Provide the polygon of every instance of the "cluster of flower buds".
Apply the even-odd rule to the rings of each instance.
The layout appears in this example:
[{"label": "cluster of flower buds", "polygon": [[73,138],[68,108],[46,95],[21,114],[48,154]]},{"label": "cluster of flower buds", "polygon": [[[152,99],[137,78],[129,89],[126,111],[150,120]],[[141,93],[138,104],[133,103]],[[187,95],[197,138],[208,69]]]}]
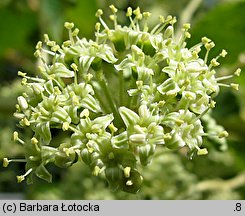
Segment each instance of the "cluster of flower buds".
[{"label": "cluster of flower buds", "polygon": [[[104,175],[112,189],[136,193],[140,188],[143,178],[138,170],[140,165],[145,166],[149,164],[154,155],[157,146],[161,145],[174,150],[184,147],[189,148],[189,155],[204,155],[208,153],[207,148],[202,148],[203,136],[215,136],[222,139],[229,134],[225,131],[220,131],[216,134],[210,134],[204,129],[202,120],[215,105],[214,98],[218,93],[221,85],[238,89],[237,84],[228,84],[219,82],[234,76],[216,77],[215,67],[219,66],[218,58],[223,57],[228,53],[224,50],[215,58],[209,61],[208,54],[215,44],[205,36],[200,43],[190,48],[186,48],[186,39],[190,38],[189,24],[183,25],[182,32],[180,37],[175,36],[174,27],[177,18],[170,16],[165,17],[161,16],[158,24],[151,29],[148,27],[147,20],[152,15],[148,12],[141,13],[139,8],[133,10],[129,7],[126,14],[129,20],[129,26],[122,26],[118,24],[117,15],[117,8],[111,5],[112,14],[110,18],[113,22],[113,27],[109,27],[106,22],[102,19],[103,11],[99,9],[96,14],[99,20],[95,27],[95,40],[89,40],[78,37],[79,30],[71,23],[66,22],[65,27],[68,31],[69,39],[60,45],[49,39],[48,35],[44,35],[44,42],[37,42],[35,56],[40,59],[39,73],[38,77],[30,77],[25,73],[19,72],[26,90],[17,100],[15,117],[19,119],[20,126],[32,128],[33,135],[30,139],[22,140],[15,131],[14,139],[22,144],[25,151],[26,173],[17,177],[19,183],[27,177],[30,183],[35,175],[51,183],[52,176],[47,169],[47,164],[52,163],[59,167],[66,168],[79,161],[86,163],[91,169],[93,175]],[[206,49],[206,56],[202,59],[199,55],[202,48]],[[5,158],[3,163],[6,167],[11,160]],[[240,72],[239,68],[234,75],[238,76]],[[62,138],[56,139],[60,134]]]}]

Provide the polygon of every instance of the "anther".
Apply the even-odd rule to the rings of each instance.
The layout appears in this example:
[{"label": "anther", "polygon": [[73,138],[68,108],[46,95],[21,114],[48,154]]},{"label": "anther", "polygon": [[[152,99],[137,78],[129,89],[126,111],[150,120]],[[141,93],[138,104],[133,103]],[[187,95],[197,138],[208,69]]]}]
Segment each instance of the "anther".
[{"label": "anther", "polygon": [[69,30],[73,28],[74,27],[74,23],[70,22],[65,22],[64,25],[64,27],[68,29]]}]

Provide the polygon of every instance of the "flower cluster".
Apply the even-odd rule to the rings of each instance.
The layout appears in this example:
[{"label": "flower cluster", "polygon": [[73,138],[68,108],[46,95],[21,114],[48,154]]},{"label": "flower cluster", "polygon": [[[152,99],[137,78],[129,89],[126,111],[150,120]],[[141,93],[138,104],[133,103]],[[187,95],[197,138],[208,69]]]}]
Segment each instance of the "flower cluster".
[{"label": "flower cluster", "polygon": [[[65,22],[65,27],[68,31],[69,39],[60,45],[49,39],[48,35],[44,35],[44,42],[37,42],[35,56],[41,60],[38,77],[30,77],[25,73],[19,72],[26,90],[17,100],[15,117],[19,119],[20,126],[32,128],[33,137],[28,140],[20,139],[18,133],[14,132],[14,140],[19,141],[25,149],[26,173],[17,177],[19,183],[27,177],[30,183],[34,175],[51,182],[52,176],[46,168],[46,164],[53,163],[59,167],[65,168],[81,160],[88,165],[94,175],[103,174],[112,188],[134,193],[140,189],[143,178],[137,169],[140,165],[145,166],[149,164],[155,152],[157,144],[175,150],[185,146],[189,149],[190,157],[194,154],[203,155],[207,154],[207,148],[201,148],[203,141],[203,136],[216,136],[222,138],[228,135],[227,131],[222,131],[216,134],[209,134],[204,131],[202,119],[215,105],[214,98],[218,93],[220,86],[226,86],[238,89],[237,84],[226,84],[218,82],[233,76],[217,77],[215,68],[219,65],[218,58],[223,57],[227,54],[225,50],[209,62],[208,55],[214,44],[210,39],[204,37],[200,43],[190,48],[186,48],[186,40],[192,35],[188,32],[190,25],[185,23],[180,37],[175,36],[174,25],[177,18],[170,16],[164,17],[160,16],[159,23],[150,30],[147,21],[151,14],[137,9],[128,8],[126,14],[129,20],[129,26],[122,26],[118,24],[117,15],[117,8],[111,5],[112,14],[110,18],[113,22],[113,27],[109,27],[102,18],[103,10],[98,10],[96,14],[99,20],[95,27],[95,40],[80,39],[78,35],[79,31],[72,23]],[[203,60],[199,55],[202,48],[206,49],[206,54]],[[5,158],[3,163],[6,167],[11,160]],[[234,73],[239,76],[240,68]],[[62,139],[54,139],[60,135]]]}]

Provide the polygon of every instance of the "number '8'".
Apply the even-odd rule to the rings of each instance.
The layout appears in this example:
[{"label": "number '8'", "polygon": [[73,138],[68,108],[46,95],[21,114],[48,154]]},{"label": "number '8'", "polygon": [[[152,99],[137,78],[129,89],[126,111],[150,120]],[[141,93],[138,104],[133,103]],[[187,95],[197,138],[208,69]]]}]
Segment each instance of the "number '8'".
[{"label": "number '8'", "polygon": [[241,203],[236,203],[236,211],[241,211],[242,207],[241,208]]}]

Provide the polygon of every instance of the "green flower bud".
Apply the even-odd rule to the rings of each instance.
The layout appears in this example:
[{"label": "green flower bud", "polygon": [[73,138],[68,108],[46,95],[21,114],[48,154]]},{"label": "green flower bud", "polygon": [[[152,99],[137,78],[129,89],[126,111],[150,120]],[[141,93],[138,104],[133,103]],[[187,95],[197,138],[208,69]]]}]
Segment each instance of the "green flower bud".
[{"label": "green flower bud", "polygon": [[155,151],[155,147],[153,145],[145,144],[147,145],[142,145],[138,146],[138,152],[140,159],[140,161],[143,166],[147,166],[150,162]]},{"label": "green flower bud", "polygon": [[116,148],[123,148],[127,149],[128,147],[128,136],[126,131],[124,132],[123,132],[116,136],[113,136],[111,140],[112,146]]},{"label": "green flower bud", "polygon": [[19,105],[22,110],[26,110],[28,108],[28,104],[26,100],[23,96],[19,96],[17,99]]},{"label": "green flower bud", "polygon": [[93,70],[97,71],[101,70],[102,62],[101,58],[96,57],[93,61],[92,60],[91,66]]},{"label": "green flower bud", "polygon": [[105,172],[106,180],[107,178],[108,182],[113,189],[118,189],[122,181],[123,173],[123,172],[119,167],[115,166],[116,167],[112,166],[114,167],[106,167]]},{"label": "green flower bud", "polygon": [[40,83],[33,83],[31,86],[33,90],[37,95],[41,94],[44,90],[44,89]]},{"label": "green flower bud", "polygon": [[78,156],[76,152],[74,151],[70,152],[68,155],[63,151],[64,152],[60,151],[55,154],[55,162],[54,162],[56,166],[63,168],[66,168],[71,166],[75,163],[77,162],[78,158]]},{"label": "green flower bud", "polygon": [[182,139],[180,135],[175,133],[176,134],[171,135],[170,137],[166,137],[165,139],[165,143],[166,147],[170,149],[174,149],[175,150],[185,146],[185,142]]},{"label": "green flower bud", "polygon": [[129,109],[125,107],[120,107],[119,110],[119,112],[122,118],[124,123],[126,126],[127,128],[129,125],[136,124],[137,121],[139,121],[139,117],[136,113]]},{"label": "green flower bud", "polygon": [[173,34],[174,29],[173,26],[168,26],[165,31],[164,34],[164,38],[168,38],[172,36]]},{"label": "green flower bud", "polygon": [[140,189],[143,181],[143,177],[141,176],[139,172],[133,169],[131,169],[130,173],[130,177],[128,178],[123,176],[123,179],[121,185],[121,190],[122,190],[129,193],[137,193]]},{"label": "green flower bud", "polygon": [[84,163],[88,165],[90,165],[92,161],[91,154],[87,148],[85,148],[81,150],[81,157]]},{"label": "green flower bud", "polygon": [[134,134],[129,137],[130,142],[134,143],[135,144],[141,144],[145,143],[146,139],[146,135],[144,134]]}]

